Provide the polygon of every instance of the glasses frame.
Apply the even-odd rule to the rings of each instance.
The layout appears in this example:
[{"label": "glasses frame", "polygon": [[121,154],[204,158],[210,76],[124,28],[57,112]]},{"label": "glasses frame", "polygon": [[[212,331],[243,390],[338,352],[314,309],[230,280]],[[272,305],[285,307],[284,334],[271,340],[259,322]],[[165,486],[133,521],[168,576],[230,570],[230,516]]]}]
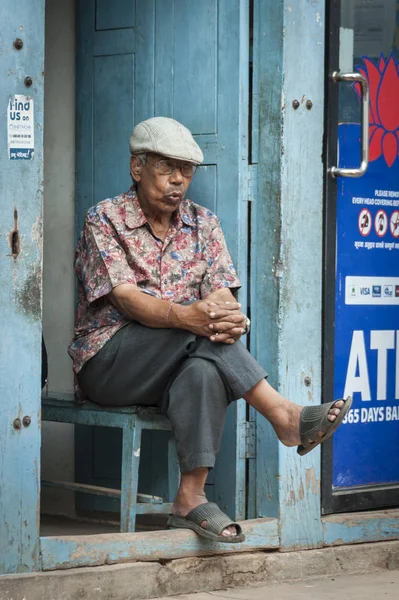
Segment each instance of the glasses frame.
[{"label": "glasses frame", "polygon": [[[154,161],[149,159],[147,154],[137,155],[144,164],[148,163],[154,166],[159,173],[163,175],[172,175],[178,167],[183,177],[188,178],[193,177],[198,169],[198,165],[188,162],[182,162],[179,164],[175,161],[166,157],[158,159]],[[160,168],[159,163],[165,162],[167,161],[173,163],[174,167],[166,172]],[[187,175],[183,172],[184,166],[189,166],[191,170],[191,174]]]}]

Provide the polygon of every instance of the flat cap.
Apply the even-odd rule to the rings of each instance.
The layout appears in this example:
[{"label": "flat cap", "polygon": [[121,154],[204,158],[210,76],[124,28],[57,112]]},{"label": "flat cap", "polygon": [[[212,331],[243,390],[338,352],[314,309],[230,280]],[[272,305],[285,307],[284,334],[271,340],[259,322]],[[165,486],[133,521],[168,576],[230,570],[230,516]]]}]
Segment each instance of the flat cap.
[{"label": "flat cap", "polygon": [[173,119],[164,117],[154,117],[139,123],[134,129],[130,138],[130,150],[132,154],[150,152],[162,155],[167,157],[189,162],[196,164],[201,164],[204,159],[202,151],[187,128],[177,121]]}]

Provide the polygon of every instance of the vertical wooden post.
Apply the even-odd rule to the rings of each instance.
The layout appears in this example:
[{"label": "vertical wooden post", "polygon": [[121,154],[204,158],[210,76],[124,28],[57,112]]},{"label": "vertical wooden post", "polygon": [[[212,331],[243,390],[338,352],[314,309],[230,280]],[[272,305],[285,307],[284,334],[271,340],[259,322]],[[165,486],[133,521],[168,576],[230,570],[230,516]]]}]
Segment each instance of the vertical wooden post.
[{"label": "vertical wooden post", "polygon": [[[255,323],[257,331],[253,349],[271,375],[271,381],[283,395],[303,405],[313,405],[321,402],[323,205],[323,143],[325,3],[321,0],[276,3],[269,0],[257,3],[259,19],[257,68],[259,100],[259,154],[257,202],[254,213],[255,248],[257,264],[254,273],[258,284]],[[301,459],[294,450],[278,444],[266,423],[258,417],[257,496],[257,515],[279,516],[281,547],[285,549],[318,547],[322,540],[320,496],[320,448]]]},{"label": "vertical wooden post", "polygon": [[[282,115],[283,119],[281,193],[280,304],[280,349],[279,364],[281,393],[291,399],[305,405],[313,405],[321,403],[322,311],[323,228],[323,152],[325,4],[324,0],[292,2],[284,0],[284,32]],[[282,548],[320,546],[322,538],[320,492],[320,447],[301,459],[296,452],[280,445],[279,455],[281,544]]]},{"label": "vertical wooden post", "polygon": [[[22,0],[18,2],[3,2],[0,11],[2,26],[2,49],[0,56],[1,147],[0,152],[0,302],[1,309],[0,330],[0,396],[1,400],[0,423],[0,574],[36,571],[39,567],[39,496],[40,474],[40,391],[41,385],[42,227],[43,136],[44,17],[44,0]],[[31,125],[33,118],[34,150],[32,154],[31,138],[21,138],[32,133]],[[16,151],[10,154],[7,145],[8,138]],[[31,106],[19,107],[18,102]],[[11,139],[8,133],[19,136]]]},{"label": "vertical wooden post", "polygon": [[141,448],[142,429],[141,425],[137,420],[132,418],[129,423],[123,429],[122,471],[121,498],[120,521],[120,528],[121,532],[134,532],[136,520],[138,483]]}]

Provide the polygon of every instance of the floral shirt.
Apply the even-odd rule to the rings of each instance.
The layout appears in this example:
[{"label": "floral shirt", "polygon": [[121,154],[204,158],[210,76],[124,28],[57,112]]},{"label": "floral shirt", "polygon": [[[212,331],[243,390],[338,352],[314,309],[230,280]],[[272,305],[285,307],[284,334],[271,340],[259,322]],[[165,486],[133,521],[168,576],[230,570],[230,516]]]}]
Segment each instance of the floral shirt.
[{"label": "floral shirt", "polygon": [[78,302],[74,338],[68,349],[75,373],[109,341],[116,332],[129,322],[110,301],[107,296],[117,285],[130,282],[143,292],[158,298],[172,300],[176,303],[186,303],[205,298],[211,293],[222,288],[239,288],[240,284],[227,248],[219,220],[211,211],[186,199],[175,212],[168,232],[164,242],[154,236],[132,187],[129,191],[113,198],[102,201],[88,211],[76,251],[74,266],[78,280]]}]

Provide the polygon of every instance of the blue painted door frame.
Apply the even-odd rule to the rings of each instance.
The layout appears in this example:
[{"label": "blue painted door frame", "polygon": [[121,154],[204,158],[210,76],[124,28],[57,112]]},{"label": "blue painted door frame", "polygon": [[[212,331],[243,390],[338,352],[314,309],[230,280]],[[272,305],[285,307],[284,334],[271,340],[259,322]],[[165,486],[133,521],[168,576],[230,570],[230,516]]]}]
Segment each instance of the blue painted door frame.
[{"label": "blue painted door frame", "polygon": [[[21,2],[3,2],[0,11],[2,27],[0,61],[0,129],[1,148],[0,153],[0,303],[1,310],[0,331],[0,396],[1,400],[0,423],[0,573],[20,573],[39,570],[40,415],[42,238],[43,122],[44,0],[21,0]],[[12,126],[31,123],[34,116],[34,155],[25,159],[10,159],[7,148],[7,117],[10,100],[15,102],[15,95],[30,96],[22,102],[33,102],[33,112],[21,110],[19,104],[13,112]],[[25,129],[18,128],[17,136],[28,135]],[[19,42],[13,44],[18,37],[22,42],[22,48]]]},{"label": "blue painted door frame", "polygon": [[[285,396],[304,405],[320,404],[321,398],[321,300],[323,240],[323,174],[322,151],[323,145],[325,5],[324,0],[278,3],[271,0],[256,0],[254,10],[254,96],[259,108],[253,110],[257,123],[255,140],[259,144],[253,154],[257,161],[256,196],[252,214],[252,247],[251,280],[253,334],[251,338],[251,351],[270,373],[270,381]],[[301,459],[294,450],[278,444],[271,426],[257,414],[251,414],[256,426],[257,459],[250,470],[250,517],[274,516],[279,519],[281,548],[316,547],[323,544],[320,501],[320,448]],[[312,101],[311,111],[306,106],[306,100]],[[294,109],[293,100],[298,100],[298,108]]]}]

